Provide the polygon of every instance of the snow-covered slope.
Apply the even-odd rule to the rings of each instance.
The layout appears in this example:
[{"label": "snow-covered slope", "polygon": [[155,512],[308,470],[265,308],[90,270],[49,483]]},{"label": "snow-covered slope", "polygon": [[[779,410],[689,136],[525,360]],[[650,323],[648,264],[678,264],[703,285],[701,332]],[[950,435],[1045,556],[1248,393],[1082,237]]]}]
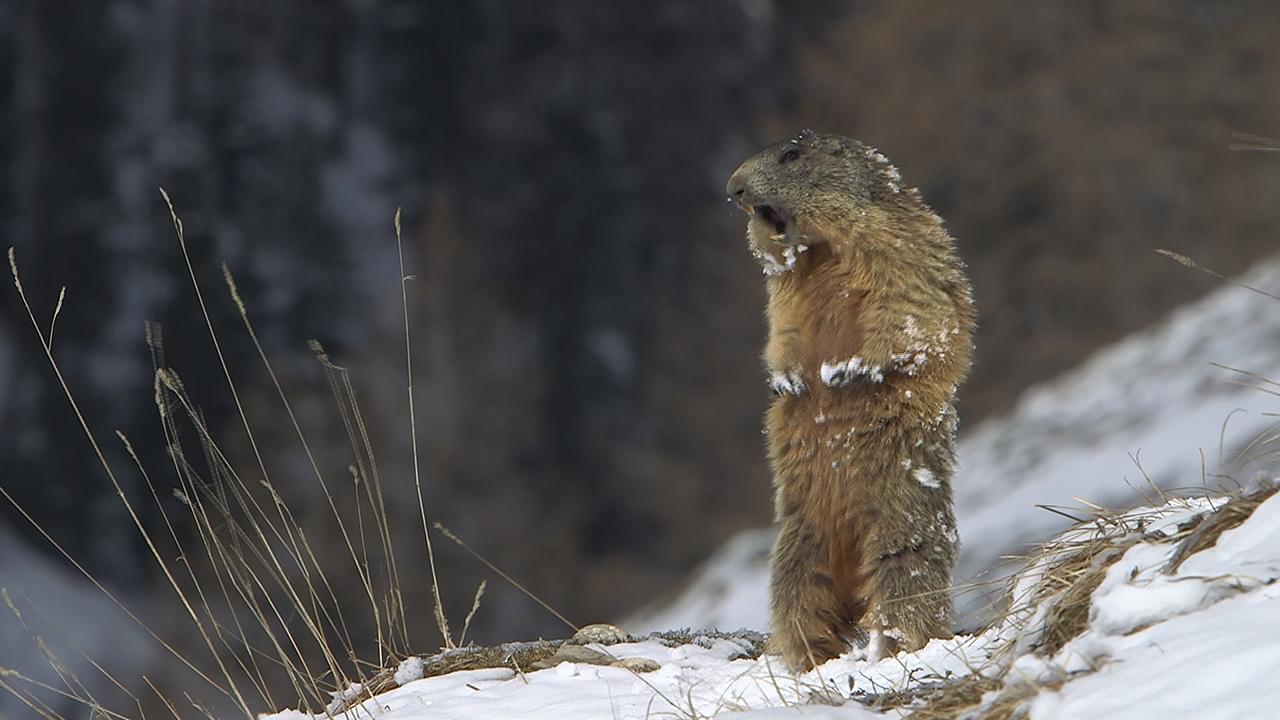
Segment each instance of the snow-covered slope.
[{"label": "snow-covered slope", "polygon": [[[743,645],[720,637],[671,648],[655,640],[589,647],[617,658],[648,658],[652,672],[567,662],[526,674],[499,667],[412,680],[335,716],[399,720],[483,718],[702,718],[734,713],[757,720],[797,717],[844,718],[900,717],[909,710],[950,697],[960,686],[980,689],[964,703],[976,717],[995,708],[1025,708],[1031,720],[1066,718],[1266,718],[1280,702],[1280,686],[1272,681],[1280,649],[1280,495],[1247,497],[1187,499],[1107,517],[1068,530],[1015,577],[1012,609],[1000,622],[977,634],[934,641],[920,651],[872,663],[854,653],[795,676],[769,656],[745,659]],[[310,720],[311,716],[284,711],[273,720]],[[1221,522],[1215,544],[1207,531]]]},{"label": "snow-covered slope", "polygon": [[[1221,483],[1220,474],[1242,482],[1267,468],[1259,464],[1258,446],[1240,456],[1259,436],[1276,427],[1280,402],[1266,383],[1214,365],[1218,364],[1280,380],[1280,302],[1242,287],[1228,285],[1173,313],[1165,322],[1104,349],[1084,365],[1055,381],[1026,393],[1009,416],[980,425],[964,438],[955,489],[963,546],[957,574],[963,580],[991,567],[1003,553],[1021,554],[1028,545],[1063,529],[1070,521],[1034,505],[1079,506],[1074,497],[1109,507],[1128,507],[1152,495],[1145,478],[1162,487],[1196,487]],[[1280,295],[1280,256],[1259,264],[1239,280],[1244,284]]]},{"label": "snow-covered slope", "polygon": [[[36,681],[59,685],[59,679],[45,653],[52,653],[64,671],[76,675],[102,702],[116,702],[113,685],[95,671],[90,659],[110,658],[112,671],[123,678],[155,673],[158,647],[119,607],[81,576],[36,551],[4,527],[0,525],[0,585],[13,609],[0,604],[0,668],[11,668]],[[154,625],[161,616],[148,602],[118,589],[114,590],[127,606]],[[10,692],[0,691],[0,717],[25,717],[33,711]],[[83,706],[72,699],[50,696],[43,699],[56,710],[72,718],[83,711]],[[33,689],[28,682],[10,681],[27,691]]]},{"label": "snow-covered slope", "polygon": [[[963,625],[988,617],[990,588],[1013,566],[999,567],[1002,556],[1024,555],[1030,545],[1063,530],[1072,521],[1036,505],[1081,508],[1078,498],[1107,507],[1123,508],[1146,502],[1153,493],[1147,479],[1162,487],[1214,485],[1244,480],[1260,470],[1259,451],[1274,447],[1249,444],[1277,425],[1278,387],[1211,365],[1215,363],[1280,380],[1280,302],[1238,286],[1228,285],[1173,313],[1166,321],[1104,349],[1079,368],[1027,392],[1008,415],[984,422],[962,435],[954,493],[962,549],[956,573],[957,587],[980,586],[957,597]],[[687,591],[668,604],[643,611],[621,624],[633,632],[677,627],[764,628],[767,623],[767,559],[771,536],[754,530],[734,539],[702,569]],[[1280,257],[1256,265],[1240,282],[1280,295]]]}]

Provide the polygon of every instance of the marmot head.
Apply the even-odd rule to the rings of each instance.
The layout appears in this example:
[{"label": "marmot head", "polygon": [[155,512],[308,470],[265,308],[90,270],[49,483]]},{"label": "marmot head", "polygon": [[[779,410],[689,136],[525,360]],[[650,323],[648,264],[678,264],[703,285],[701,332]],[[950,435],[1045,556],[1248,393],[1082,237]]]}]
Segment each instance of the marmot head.
[{"label": "marmot head", "polygon": [[896,168],[875,149],[844,136],[804,131],[794,138],[776,143],[746,160],[732,175],[725,189],[729,199],[749,214],[748,238],[753,251],[765,264],[766,272],[783,257],[784,270],[794,264],[795,252],[817,244],[837,242],[849,236],[874,207],[887,208],[916,198],[914,191],[905,191]]}]

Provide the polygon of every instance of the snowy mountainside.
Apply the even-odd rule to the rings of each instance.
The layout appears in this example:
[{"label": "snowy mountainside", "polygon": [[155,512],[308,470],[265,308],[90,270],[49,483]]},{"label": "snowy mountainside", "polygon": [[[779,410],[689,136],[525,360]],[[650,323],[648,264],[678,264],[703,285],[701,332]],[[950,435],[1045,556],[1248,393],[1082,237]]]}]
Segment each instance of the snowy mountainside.
[{"label": "snowy mountainside", "polygon": [[[43,555],[0,524],[0,588],[5,596],[0,607],[0,673],[11,668],[36,681],[58,685],[59,677],[45,652],[51,653],[64,671],[85,679],[103,702],[115,697],[111,687],[99,679],[90,659],[112,658],[112,672],[125,677],[149,672],[153,674],[159,651],[144,630],[84,577]],[[115,588],[114,592],[130,610],[154,623],[162,614],[142,597]],[[32,710],[10,692],[0,691],[0,717],[23,717]],[[46,698],[55,710],[70,714],[83,710],[79,703],[65,698]]]},{"label": "snowy mountainside", "polygon": [[[649,639],[586,647],[616,660],[612,666],[566,661],[533,673],[498,667],[420,678],[423,662],[411,663],[417,674],[395,673],[399,687],[358,703],[346,692],[330,710],[334,717],[375,717],[385,720],[488,718],[706,718],[728,714],[758,720],[794,717],[845,719],[900,717],[913,710],[946,707],[965,717],[1024,715],[1032,720],[1067,718],[1266,717],[1280,701],[1280,688],[1271,679],[1280,649],[1280,498],[1270,481],[1247,496],[1171,499],[1159,506],[1100,516],[1060,534],[1014,577],[1011,609],[999,622],[975,634],[934,641],[921,650],[871,663],[856,651],[802,674],[790,674],[772,656],[745,657],[743,644],[709,636],[674,647]],[[309,720],[322,717],[285,710],[267,720]],[[648,666],[635,670],[615,663],[639,658]]]},{"label": "snowy mountainside", "polygon": [[[1023,555],[1034,542],[1045,540],[1072,523],[1068,518],[1035,506],[1056,506],[1080,517],[1081,500],[1117,509],[1147,502],[1154,493],[1147,479],[1162,488],[1230,484],[1262,470],[1256,459],[1268,446],[1249,444],[1276,426],[1279,403],[1262,382],[1211,364],[1215,363],[1280,380],[1280,302],[1239,286],[1227,285],[1180,309],[1162,322],[1099,351],[1082,366],[1025,393],[1009,415],[985,421],[961,436],[958,469],[953,483],[961,548],[955,579],[960,588],[976,582],[989,588],[1012,567],[1000,558]],[[633,632],[680,627],[734,629],[740,627],[763,629],[767,624],[767,565],[771,534],[750,530],[731,540],[697,575],[682,594],[662,606],[644,609],[621,624]],[[1279,256],[1255,265],[1239,282],[1280,295]],[[958,610],[964,626],[988,617],[991,595],[978,590],[959,593]],[[963,389],[960,410],[963,425]]]}]

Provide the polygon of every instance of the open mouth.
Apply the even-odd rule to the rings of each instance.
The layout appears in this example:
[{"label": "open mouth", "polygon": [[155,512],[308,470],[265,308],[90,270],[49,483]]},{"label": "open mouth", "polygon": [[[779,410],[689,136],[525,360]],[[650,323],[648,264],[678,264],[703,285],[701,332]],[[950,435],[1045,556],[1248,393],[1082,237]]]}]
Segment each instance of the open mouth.
[{"label": "open mouth", "polygon": [[783,235],[787,228],[787,222],[777,210],[772,205],[755,205],[753,209],[754,214],[762,220],[770,224],[778,235]]}]

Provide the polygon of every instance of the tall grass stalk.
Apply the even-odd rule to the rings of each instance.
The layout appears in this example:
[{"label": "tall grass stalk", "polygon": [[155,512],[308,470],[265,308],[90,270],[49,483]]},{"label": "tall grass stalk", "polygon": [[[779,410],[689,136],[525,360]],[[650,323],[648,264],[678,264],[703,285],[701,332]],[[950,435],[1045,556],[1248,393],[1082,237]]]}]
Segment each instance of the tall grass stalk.
[{"label": "tall grass stalk", "polygon": [[[70,563],[165,650],[246,718],[256,718],[255,711],[292,701],[332,716],[329,697],[410,652],[411,639],[381,474],[349,373],[329,359],[317,342],[312,345],[335,398],[354,456],[355,503],[340,501],[323,470],[250,319],[249,310],[229,268],[222,266],[225,287],[324,498],[366,603],[376,643],[376,657],[360,659],[337,589],[292,507],[273,481],[188,249],[184,226],[167,192],[161,190],[203,321],[252,457],[252,471],[237,468],[222,447],[176,371],[166,365],[162,328],[148,322],[145,335],[155,371],[155,402],[177,485],[173,493],[188,516],[196,547],[188,549],[158,487],[129,438],[117,430],[117,437],[136,468],[165,528],[159,537],[146,526],[79,406],[52,350],[53,333],[64,306],[64,287],[46,329],[31,306],[21,280],[15,250],[9,249],[9,260],[14,283],[48,363],[98,461],[199,638],[200,655],[165,640],[79,562],[1,486],[0,493]],[[417,434],[408,297],[400,214],[397,210],[395,227],[404,317],[406,371],[415,487],[431,579],[433,614],[445,648],[455,648],[443,607],[422,483]],[[60,688],[0,668],[0,684],[38,716],[56,718],[58,712],[31,690],[72,698],[104,717],[132,717],[103,707],[82,679],[71,671],[37,638],[64,687]],[[144,678],[165,713],[180,718],[183,704],[213,718],[214,710],[184,692],[180,702],[167,695],[162,683]],[[133,700],[138,717],[145,717],[144,702],[92,659],[93,667]],[[191,430],[207,473],[201,473],[184,443]],[[272,677],[283,676],[297,701],[279,695]],[[354,529],[344,511],[357,517]]]}]

